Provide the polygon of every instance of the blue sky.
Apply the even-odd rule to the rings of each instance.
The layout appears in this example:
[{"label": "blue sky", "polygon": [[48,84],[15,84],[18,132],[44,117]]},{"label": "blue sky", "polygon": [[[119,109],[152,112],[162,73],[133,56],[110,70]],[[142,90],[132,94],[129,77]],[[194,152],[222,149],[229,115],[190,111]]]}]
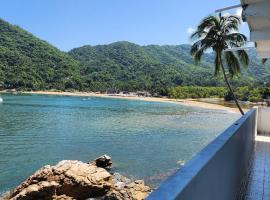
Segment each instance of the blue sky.
[{"label": "blue sky", "polygon": [[[219,8],[239,4],[240,0],[192,0],[188,1],[180,0],[7,0],[1,2],[0,11],[0,17],[9,22],[20,26],[42,39],[47,41],[60,49],[65,51],[87,44],[93,45],[102,44],[125,40],[143,45],[152,44],[176,44],[189,43],[189,32],[191,32],[202,18],[212,13]],[[241,29],[246,35],[248,32],[247,25],[243,25]],[[231,13],[236,13],[236,10],[232,10]]]}]

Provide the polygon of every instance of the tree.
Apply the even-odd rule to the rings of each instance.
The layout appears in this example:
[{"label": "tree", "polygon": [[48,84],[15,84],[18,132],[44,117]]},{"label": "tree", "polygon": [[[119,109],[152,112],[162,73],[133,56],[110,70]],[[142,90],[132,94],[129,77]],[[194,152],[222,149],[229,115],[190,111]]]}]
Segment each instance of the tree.
[{"label": "tree", "polygon": [[[246,36],[238,32],[241,21],[239,17],[232,15],[226,16],[222,16],[220,13],[219,16],[209,16],[203,19],[197,28],[195,32],[191,35],[191,39],[195,41],[191,48],[190,52],[196,62],[200,61],[204,53],[210,50],[214,51],[215,55],[215,59],[214,64],[215,67],[214,72],[215,76],[219,76],[221,70],[224,78],[224,79],[231,94],[241,114],[244,115],[242,108],[240,106],[229,81],[227,75],[228,74],[232,77],[240,73],[240,66],[249,66],[249,59],[248,55],[245,50],[228,51],[228,49],[233,48],[238,48],[244,45],[247,40]],[[226,65],[222,64],[226,60]]]}]

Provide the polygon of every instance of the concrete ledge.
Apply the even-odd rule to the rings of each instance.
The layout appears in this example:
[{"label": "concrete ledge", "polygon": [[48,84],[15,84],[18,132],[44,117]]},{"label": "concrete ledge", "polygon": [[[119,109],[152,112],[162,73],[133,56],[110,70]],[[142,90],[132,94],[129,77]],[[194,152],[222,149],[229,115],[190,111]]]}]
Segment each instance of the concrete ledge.
[{"label": "concrete ledge", "polygon": [[160,187],[149,196],[146,200],[226,200],[234,200],[240,187],[241,181],[246,172],[248,166],[251,153],[253,152],[254,146],[256,127],[256,121],[257,111],[256,109],[252,109],[237,121],[200,152],[182,168],[164,182],[162,183]]},{"label": "concrete ledge", "polygon": [[270,120],[269,122],[270,116],[270,108],[268,107],[259,107],[258,110],[258,134],[261,135],[265,135],[269,136],[270,134]]}]

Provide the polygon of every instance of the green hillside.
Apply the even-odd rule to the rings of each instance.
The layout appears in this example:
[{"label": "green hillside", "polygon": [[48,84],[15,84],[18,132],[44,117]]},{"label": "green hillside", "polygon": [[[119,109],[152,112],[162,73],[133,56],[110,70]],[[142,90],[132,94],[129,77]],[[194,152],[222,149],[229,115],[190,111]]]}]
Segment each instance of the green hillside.
[{"label": "green hillside", "polygon": [[[67,90],[73,89],[87,91],[105,91],[109,90],[132,91],[145,90],[163,95],[167,95],[169,87],[178,86],[223,86],[223,81],[214,77],[212,68],[213,58],[212,54],[205,55],[202,64],[195,65],[189,53],[190,45],[166,45],[162,46],[156,45],[141,46],[128,42],[118,42],[107,45],[89,46],[89,45],[74,49],[67,53],[59,50],[46,42],[41,40],[17,26],[12,25],[0,19],[0,84],[1,88],[12,88],[24,90],[46,90],[50,89]],[[241,77],[237,77],[232,80],[234,86],[263,84],[261,83],[270,81],[270,64],[262,65],[256,57],[255,51],[251,49],[250,54],[252,61],[248,69],[243,69]]]},{"label": "green hillside", "polygon": [[[189,53],[190,45],[169,45],[161,46],[155,45],[141,46],[127,42],[117,42],[107,45],[89,46],[89,45],[73,49],[68,54],[82,63],[83,67],[84,75],[86,79],[86,88],[102,90],[108,88],[116,88],[122,90],[142,90],[155,91],[159,93],[165,92],[166,88],[177,85],[216,86],[223,85],[223,80],[213,77],[213,71],[212,67],[213,59],[213,54],[206,54],[201,64],[195,65],[192,58]],[[242,75],[231,80],[235,86],[259,84],[270,81],[270,64],[262,65],[260,60],[256,58],[255,50],[251,50],[249,53],[252,61],[249,67],[242,70]]]},{"label": "green hillside", "polygon": [[85,87],[94,90],[105,90],[108,88],[113,88],[121,90],[146,90],[163,94],[168,87],[176,85],[213,85],[217,84],[212,75],[209,64],[206,63],[199,66],[194,65],[190,56],[189,55],[187,46],[159,46],[153,45],[144,47],[128,42],[117,42],[108,45],[90,46],[85,46],[71,50],[69,53],[73,58],[81,62],[83,66],[83,73],[85,76]]},{"label": "green hillside", "polygon": [[57,89],[80,88],[79,63],[71,58],[65,53],[60,51],[48,43],[37,38],[31,34],[17,26],[12,25],[0,19],[0,82],[2,87],[9,88],[41,89],[49,89],[53,88]]}]

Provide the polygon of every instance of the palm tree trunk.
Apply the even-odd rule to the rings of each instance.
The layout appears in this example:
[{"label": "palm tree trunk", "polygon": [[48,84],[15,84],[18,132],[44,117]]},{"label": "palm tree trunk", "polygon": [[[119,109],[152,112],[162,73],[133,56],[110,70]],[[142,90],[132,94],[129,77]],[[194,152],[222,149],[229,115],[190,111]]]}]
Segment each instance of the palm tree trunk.
[{"label": "palm tree trunk", "polygon": [[240,106],[238,101],[234,93],[227,77],[224,66],[223,65],[221,57],[218,59],[220,59],[220,63],[222,70],[224,78],[225,81],[234,100],[234,101],[238,108],[241,114],[243,115],[245,114],[242,109],[241,106]]}]

